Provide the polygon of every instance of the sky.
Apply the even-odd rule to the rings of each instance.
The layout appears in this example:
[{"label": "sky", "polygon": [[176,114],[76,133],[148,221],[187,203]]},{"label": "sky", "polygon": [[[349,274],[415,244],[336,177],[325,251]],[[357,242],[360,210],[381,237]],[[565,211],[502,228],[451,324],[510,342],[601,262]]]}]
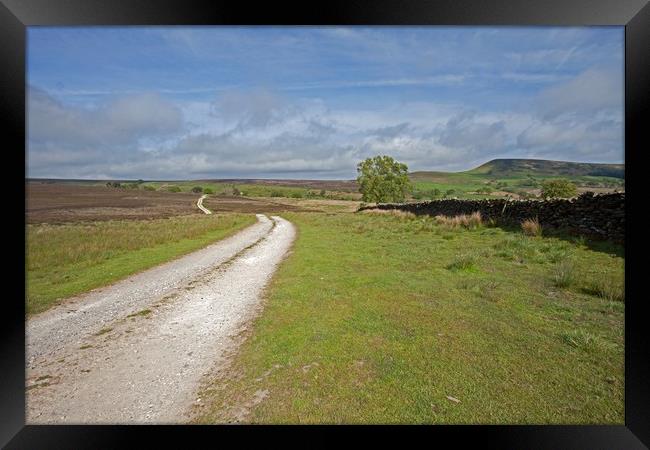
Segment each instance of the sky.
[{"label": "sky", "polygon": [[27,34],[27,176],[31,178],[120,179],[165,180],[215,178],[355,179],[358,161],[383,153],[407,164],[410,170],[464,171],[495,158],[532,158],[587,162],[622,163],[624,159],[624,27],[179,27],[29,27]]}]

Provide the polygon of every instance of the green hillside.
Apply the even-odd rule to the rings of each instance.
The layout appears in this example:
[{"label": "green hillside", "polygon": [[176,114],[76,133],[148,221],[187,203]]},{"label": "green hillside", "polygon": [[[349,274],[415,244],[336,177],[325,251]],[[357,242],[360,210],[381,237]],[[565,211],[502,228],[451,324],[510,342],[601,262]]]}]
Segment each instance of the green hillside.
[{"label": "green hillside", "polygon": [[495,159],[473,169],[461,172],[422,171],[409,173],[409,176],[414,185],[414,199],[421,200],[443,198],[491,198],[509,196],[517,198],[537,197],[542,182],[547,179],[565,178],[570,180],[578,186],[578,191],[608,192],[624,190],[624,164],[604,164],[525,159]]},{"label": "green hillside", "polygon": [[584,163],[531,159],[495,159],[469,171],[467,173],[497,176],[530,175],[537,176],[601,176],[617,178],[624,178],[624,164],[618,164]]}]

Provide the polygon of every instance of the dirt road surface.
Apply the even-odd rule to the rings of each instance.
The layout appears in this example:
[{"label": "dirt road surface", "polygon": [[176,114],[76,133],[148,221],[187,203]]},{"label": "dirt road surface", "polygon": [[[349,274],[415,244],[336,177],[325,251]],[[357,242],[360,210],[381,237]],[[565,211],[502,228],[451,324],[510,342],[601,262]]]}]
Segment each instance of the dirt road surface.
[{"label": "dirt road surface", "polygon": [[289,249],[295,236],[293,224],[279,217],[258,215],[258,222],[238,234],[191,254],[136,275],[108,287],[89,292],[30,319],[27,324],[27,423],[106,424],[129,423],[185,423],[191,406],[201,400],[195,394],[203,378],[222,364],[226,353],[232,351],[236,341],[234,337],[244,329],[259,310],[262,290]]}]

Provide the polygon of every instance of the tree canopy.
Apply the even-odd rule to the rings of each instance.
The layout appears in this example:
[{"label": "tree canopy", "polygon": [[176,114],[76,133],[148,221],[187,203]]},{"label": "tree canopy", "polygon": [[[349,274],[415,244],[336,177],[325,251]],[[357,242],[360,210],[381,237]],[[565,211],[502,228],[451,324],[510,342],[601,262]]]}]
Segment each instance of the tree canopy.
[{"label": "tree canopy", "polygon": [[357,180],[362,197],[363,202],[375,202],[379,203],[392,202],[403,202],[407,194],[411,192],[412,186],[408,177],[408,168],[405,164],[395,161],[392,157],[381,155],[365,159],[357,165],[357,169],[358,175]]},{"label": "tree canopy", "polygon": [[544,199],[550,198],[569,198],[574,197],[577,193],[577,189],[575,184],[568,180],[564,179],[560,179],[556,180],[549,180],[542,182],[541,195]]}]

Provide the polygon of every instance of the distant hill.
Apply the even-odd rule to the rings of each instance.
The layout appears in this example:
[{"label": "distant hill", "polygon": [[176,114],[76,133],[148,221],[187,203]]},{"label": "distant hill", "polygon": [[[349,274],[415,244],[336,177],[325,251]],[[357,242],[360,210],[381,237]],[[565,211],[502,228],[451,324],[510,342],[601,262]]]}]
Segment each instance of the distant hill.
[{"label": "distant hill", "polygon": [[558,161],[530,159],[495,159],[466,172],[473,174],[481,174],[500,177],[507,176],[521,175],[546,176],[602,176],[619,178],[624,179],[624,164],[613,164],[585,163]]}]

